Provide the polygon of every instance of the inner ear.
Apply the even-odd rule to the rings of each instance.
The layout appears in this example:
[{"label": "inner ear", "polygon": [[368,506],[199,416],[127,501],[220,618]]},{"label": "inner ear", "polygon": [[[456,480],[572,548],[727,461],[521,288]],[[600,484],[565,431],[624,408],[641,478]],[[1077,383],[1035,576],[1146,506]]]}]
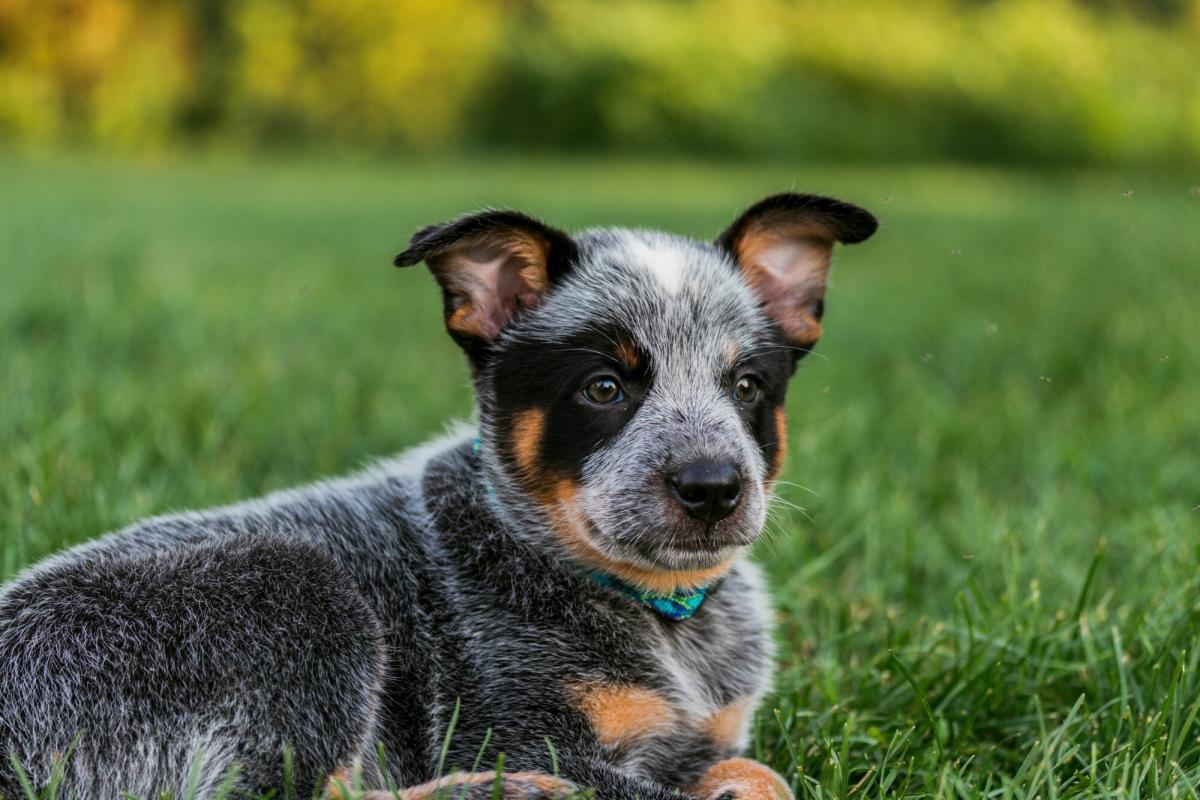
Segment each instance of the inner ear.
[{"label": "inner ear", "polygon": [[464,217],[420,230],[412,238],[408,248],[395,259],[395,265],[403,267],[425,261],[442,290],[446,327],[453,337],[469,351],[493,341],[505,327],[523,312],[538,305],[555,282],[566,272],[576,253],[574,241],[566,234],[524,214],[511,211],[490,211]]},{"label": "inner ear", "polygon": [[766,198],[747,209],[718,238],[716,243],[731,255],[768,316],[780,327],[789,345],[805,350],[815,345],[821,334],[820,321],[824,311],[824,297],[834,243],[850,244],[864,241],[876,231],[877,221],[870,213],[859,207],[830,198],[807,194],[785,193]]}]

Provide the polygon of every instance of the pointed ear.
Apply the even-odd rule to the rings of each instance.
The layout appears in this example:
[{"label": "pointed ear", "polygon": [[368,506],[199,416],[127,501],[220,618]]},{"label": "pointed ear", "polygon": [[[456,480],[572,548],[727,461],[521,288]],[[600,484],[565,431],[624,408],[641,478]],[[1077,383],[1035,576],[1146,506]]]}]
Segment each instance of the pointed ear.
[{"label": "pointed ear", "polygon": [[779,325],[790,345],[803,350],[812,347],[820,337],[827,277],[834,243],[852,244],[866,240],[878,229],[875,217],[862,208],[830,198],[806,194],[784,193],[765,198],[749,208],[718,238],[716,244],[732,256],[769,317]]},{"label": "pointed ear", "polygon": [[424,260],[443,291],[445,324],[452,337],[470,353],[492,342],[509,323],[523,311],[539,304],[552,285],[565,273],[576,255],[576,245],[568,235],[522,213],[503,210],[482,212],[425,228],[414,234],[407,249],[395,258],[394,264],[403,268]]}]

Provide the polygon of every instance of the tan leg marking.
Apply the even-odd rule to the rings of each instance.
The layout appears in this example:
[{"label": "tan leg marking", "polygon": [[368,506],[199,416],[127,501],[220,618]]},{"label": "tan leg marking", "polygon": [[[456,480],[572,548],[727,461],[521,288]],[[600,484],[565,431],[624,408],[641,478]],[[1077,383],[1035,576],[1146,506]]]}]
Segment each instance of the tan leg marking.
[{"label": "tan leg marking", "polygon": [[630,743],[653,733],[672,729],[678,713],[667,700],[652,690],[636,686],[607,684],[581,684],[570,687],[570,693],[574,695],[578,706],[588,719],[601,743],[610,746],[617,746]]},{"label": "tan leg marking", "polygon": [[737,800],[795,800],[792,792],[782,777],[768,767],[752,760],[743,758],[731,758],[719,762],[705,772],[699,781],[686,791],[704,800],[715,800],[726,794],[731,794]]},{"label": "tan leg marking", "polygon": [[[497,773],[492,771],[473,773],[456,773],[399,791],[399,800],[429,800],[439,797],[455,800],[462,794],[471,800],[482,797],[490,800],[492,789],[497,780]],[[573,783],[546,773],[532,772],[504,772],[500,780],[500,797],[505,800],[532,800],[536,798],[564,798],[579,791]],[[377,791],[366,794],[365,800],[396,800],[391,792]]]},{"label": "tan leg marking", "polygon": [[331,774],[328,779],[325,786],[324,795],[329,800],[346,800],[347,795],[345,790],[352,785],[352,778],[351,769],[347,767],[338,770]]},{"label": "tan leg marking", "polygon": [[717,710],[706,719],[704,725],[705,732],[718,747],[738,752],[744,747],[747,731],[747,726],[751,711],[751,698],[747,696],[739,699]]}]

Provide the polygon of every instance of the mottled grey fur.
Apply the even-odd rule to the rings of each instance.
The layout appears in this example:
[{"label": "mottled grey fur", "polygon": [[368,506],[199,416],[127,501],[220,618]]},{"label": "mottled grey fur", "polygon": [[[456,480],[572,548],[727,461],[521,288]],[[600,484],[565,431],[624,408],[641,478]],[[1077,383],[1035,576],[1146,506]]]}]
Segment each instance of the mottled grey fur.
[{"label": "mottled grey fur", "polygon": [[[729,257],[702,243],[657,231],[591,230],[577,236],[581,263],[588,267],[571,272],[546,303],[503,337],[496,347],[502,350],[520,338],[552,345],[556,341],[597,322],[597,317],[628,331],[656,366],[654,390],[619,436],[593,453],[584,466],[580,508],[590,521],[589,536],[593,544],[613,558],[647,568],[700,569],[721,563],[752,542],[763,528],[766,511],[764,483],[767,466],[736,413],[721,380],[731,345],[745,353],[770,342],[770,325]],[[665,507],[673,501],[660,491],[657,476],[703,456],[735,460],[750,485],[735,517],[721,523],[727,547],[704,552],[675,550],[671,542],[684,531]],[[524,493],[490,450],[485,457],[503,502],[499,505],[514,531],[537,533],[543,510]],[[488,409],[490,379],[480,381],[480,406]]]},{"label": "mottled grey fur", "polygon": [[[168,515],[136,524],[41,562],[0,591],[0,797],[20,794],[6,757],[15,753],[38,786],[49,780],[52,759],[77,743],[66,765],[66,788],[82,799],[181,791],[195,757],[201,759],[201,797],[209,797],[230,767],[244,790],[264,791],[280,787],[283,746],[293,748],[297,783],[305,791],[351,763],[372,764],[377,742],[387,750],[389,779],[402,787],[432,779],[453,708],[462,703],[448,764],[469,769],[490,729],[485,766],[503,751],[507,770],[551,770],[550,738],[562,776],[607,798],[676,799],[714,761],[733,755],[746,742],[716,743],[703,730],[708,715],[743,697],[756,704],[768,685],[771,660],[768,602],[756,566],[738,559],[693,619],[674,623],[593,582],[563,549],[552,528],[563,523],[522,491],[492,447],[490,376],[486,364],[476,371],[483,446],[471,447],[477,431],[460,426],[441,439],[349,478],[324,482],[215,510]],[[655,390],[619,437],[596,451],[584,464],[580,499],[594,543],[615,558],[645,567],[700,568],[740,553],[762,529],[767,499],[766,465],[717,382],[730,345],[752,350],[768,339],[771,325],[725,250],[663,234],[614,230],[582,233],[574,269],[537,306],[504,331],[495,348],[521,341],[554,341],[576,326],[603,316],[629,329],[656,364]],[[716,454],[737,459],[748,477],[747,500],[726,526],[727,548],[707,555],[673,549],[662,493],[649,477],[687,458]],[[644,686],[669,699],[677,713],[668,728],[630,745],[604,746],[575,702],[569,686],[583,682]]]}]

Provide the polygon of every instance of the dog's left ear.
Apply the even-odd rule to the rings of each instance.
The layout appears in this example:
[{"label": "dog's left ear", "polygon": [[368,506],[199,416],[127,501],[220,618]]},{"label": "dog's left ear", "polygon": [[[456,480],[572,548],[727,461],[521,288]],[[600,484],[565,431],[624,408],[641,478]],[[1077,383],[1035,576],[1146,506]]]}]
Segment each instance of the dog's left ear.
[{"label": "dog's left ear", "polygon": [[807,350],[820,338],[826,283],[834,243],[852,244],[864,241],[876,231],[878,223],[874,216],[860,207],[830,198],[807,194],[783,193],[763,199],[742,213],[735,222],[718,237],[716,243],[733,257],[766,313],[780,326],[790,346]]},{"label": "dog's left ear", "polygon": [[443,291],[445,324],[452,337],[471,355],[492,342],[508,324],[522,312],[537,305],[575,258],[576,245],[569,235],[520,212],[501,210],[482,212],[425,228],[414,234],[407,249],[394,259],[396,266],[404,267],[425,261]]}]

